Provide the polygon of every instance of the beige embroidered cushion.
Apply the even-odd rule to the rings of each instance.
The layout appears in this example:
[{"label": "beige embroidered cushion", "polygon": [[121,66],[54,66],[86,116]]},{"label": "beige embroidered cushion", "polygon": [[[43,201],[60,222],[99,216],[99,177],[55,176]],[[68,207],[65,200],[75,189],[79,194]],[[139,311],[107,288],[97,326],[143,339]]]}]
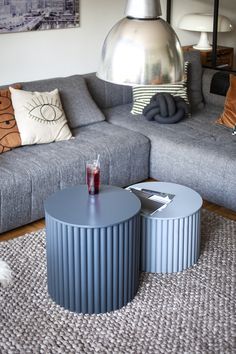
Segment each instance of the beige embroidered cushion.
[{"label": "beige embroidered cushion", "polygon": [[21,137],[22,145],[26,145],[48,143],[55,141],[66,140],[70,139],[72,135],[68,126],[67,121],[61,102],[58,90],[58,88],[50,92],[32,92],[14,89],[15,88],[10,87],[12,103],[15,111],[15,117]]}]

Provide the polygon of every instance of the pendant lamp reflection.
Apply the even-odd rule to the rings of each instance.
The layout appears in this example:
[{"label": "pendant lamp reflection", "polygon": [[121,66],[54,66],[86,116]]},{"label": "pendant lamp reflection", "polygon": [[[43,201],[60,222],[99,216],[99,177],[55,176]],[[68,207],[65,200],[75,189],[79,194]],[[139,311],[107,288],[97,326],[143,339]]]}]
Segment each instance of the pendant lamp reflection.
[{"label": "pendant lamp reflection", "polygon": [[108,34],[103,45],[101,59],[97,75],[100,79],[114,83],[128,85],[153,85],[178,82],[182,81],[184,77],[184,63],[182,49],[178,37],[172,28],[167,22],[160,18],[161,12],[159,0],[128,0],[125,13],[126,17],[119,21],[111,30]]}]

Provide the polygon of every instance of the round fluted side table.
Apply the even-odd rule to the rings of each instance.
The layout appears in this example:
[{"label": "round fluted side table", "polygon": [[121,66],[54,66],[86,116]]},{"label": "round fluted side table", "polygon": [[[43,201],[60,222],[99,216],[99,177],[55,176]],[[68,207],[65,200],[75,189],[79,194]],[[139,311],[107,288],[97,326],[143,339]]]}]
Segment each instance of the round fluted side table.
[{"label": "round fluted side table", "polygon": [[132,300],[136,293],[139,282],[140,226],[140,200],[130,192],[117,187],[109,186],[101,186],[100,193],[94,196],[89,196],[86,185],[81,185],[59,191],[47,199],[45,203],[46,227],[47,260],[48,292],[54,301],[67,309],[80,313],[102,313],[118,309]]},{"label": "round fluted side table", "polygon": [[202,204],[202,198],[197,192],[187,187],[173,183],[155,182],[145,182],[130,186],[134,188],[152,190],[167,193],[174,194],[175,196],[171,203],[165,209],[156,212],[151,216],[141,212],[141,270],[146,272],[169,273],[182,271],[196,263],[199,257],[200,251],[200,216]]}]

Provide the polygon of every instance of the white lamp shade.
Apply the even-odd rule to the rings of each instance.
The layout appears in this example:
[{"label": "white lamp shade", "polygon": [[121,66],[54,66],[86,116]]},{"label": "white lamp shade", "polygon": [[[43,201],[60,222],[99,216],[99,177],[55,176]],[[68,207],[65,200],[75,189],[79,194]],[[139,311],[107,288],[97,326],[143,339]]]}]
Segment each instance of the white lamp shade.
[{"label": "white lamp shade", "polygon": [[[198,44],[193,46],[194,49],[203,50],[211,50],[211,46],[208,39],[207,34],[209,32],[213,32],[213,27],[214,19],[213,14],[195,13],[190,14],[185,14],[182,18],[179,23],[179,28],[184,30],[195,31],[201,32],[200,38]],[[218,15],[218,32],[228,32],[232,30],[232,26],[230,21],[226,16]]]},{"label": "white lamp shade", "polygon": [[[203,32],[213,32],[213,14],[195,13],[191,13],[193,14],[185,14],[181,19],[179,23],[179,28],[185,30]],[[218,32],[228,32],[232,30],[233,29],[232,25],[230,21],[227,17],[220,15],[218,17]]]}]

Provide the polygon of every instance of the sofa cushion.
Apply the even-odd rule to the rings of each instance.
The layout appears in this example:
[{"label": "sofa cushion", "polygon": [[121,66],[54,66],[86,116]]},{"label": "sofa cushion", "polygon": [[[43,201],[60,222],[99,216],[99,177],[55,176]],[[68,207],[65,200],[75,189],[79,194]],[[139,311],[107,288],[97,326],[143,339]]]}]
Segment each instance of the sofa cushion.
[{"label": "sofa cushion", "polygon": [[230,86],[227,93],[224,107],[224,111],[220,117],[217,121],[217,123],[221,124],[227,126],[225,127],[234,128],[236,125],[236,76],[235,76],[231,74],[230,77]]},{"label": "sofa cushion", "polygon": [[101,173],[101,183],[125,186],[147,178],[149,174],[149,151],[150,147],[149,140],[142,135],[110,124],[106,122],[101,122],[75,129],[73,133],[75,139],[39,145],[25,146],[0,155],[0,212],[1,218],[0,233],[38,219],[44,217],[43,201],[51,194],[57,190],[78,184],[85,184],[85,162],[96,157],[100,153]]},{"label": "sofa cushion", "polygon": [[234,137],[228,134],[228,129],[215,124],[215,117],[219,116],[221,109],[212,105],[208,105],[203,109],[193,114],[191,119],[183,119],[179,123],[163,125],[153,121],[149,122],[142,116],[133,116],[130,112],[131,104],[104,110],[105,115],[110,123],[144,134],[149,138],[151,143],[150,158],[150,177],[164,181],[168,181],[183,184],[192,188],[199,192],[204,198],[217,204],[236,210],[236,142]]},{"label": "sofa cushion", "polygon": [[58,90],[56,89],[50,92],[33,92],[15,89],[10,86],[10,90],[17,123],[21,138],[22,145],[38,144],[70,139],[72,136],[62,107]]},{"label": "sofa cushion", "polygon": [[203,71],[202,81],[202,85],[204,101],[206,104],[210,104],[221,108],[223,110],[225,100],[225,96],[219,95],[215,93],[211,92],[211,88],[212,82],[214,75],[219,71],[212,69],[204,68]]},{"label": "sofa cushion", "polygon": [[63,108],[67,117],[70,128],[74,128],[83,126],[97,122],[103,121],[104,117],[102,113],[99,109],[96,104],[93,100],[88,90],[85,80],[82,76],[78,75],[62,78],[56,78],[22,83],[22,89],[30,91],[37,91],[42,92],[55,90],[53,89],[58,88],[60,95]]},{"label": "sofa cushion", "polygon": [[[10,90],[8,88],[0,90],[0,154],[10,150],[21,145],[21,140],[14,114],[14,110],[12,105],[11,94]],[[21,85],[14,85],[14,87],[19,89]]]},{"label": "sofa cushion", "polygon": [[190,103],[193,112],[194,111],[203,108],[204,104],[203,102],[202,89],[202,67],[201,63],[200,54],[198,51],[191,51],[187,52],[184,52],[184,60],[190,63],[188,69],[188,81],[187,85],[188,89],[188,95]]},{"label": "sofa cushion", "polygon": [[143,114],[149,122],[153,120],[161,124],[172,124],[176,123],[185,117],[189,113],[189,108],[187,104],[183,98],[178,96],[174,96],[168,93],[158,93],[152,97],[150,102],[143,110]]},{"label": "sofa cushion", "polygon": [[95,73],[91,73],[83,75],[85,79],[90,93],[97,105],[101,108],[108,108],[132,102],[132,86],[119,85],[104,81],[96,77]]},{"label": "sofa cushion", "polygon": [[226,96],[227,92],[229,88],[230,83],[229,76],[229,72],[219,71],[217,71],[213,76],[211,81],[210,92],[211,93],[223,96]]}]

